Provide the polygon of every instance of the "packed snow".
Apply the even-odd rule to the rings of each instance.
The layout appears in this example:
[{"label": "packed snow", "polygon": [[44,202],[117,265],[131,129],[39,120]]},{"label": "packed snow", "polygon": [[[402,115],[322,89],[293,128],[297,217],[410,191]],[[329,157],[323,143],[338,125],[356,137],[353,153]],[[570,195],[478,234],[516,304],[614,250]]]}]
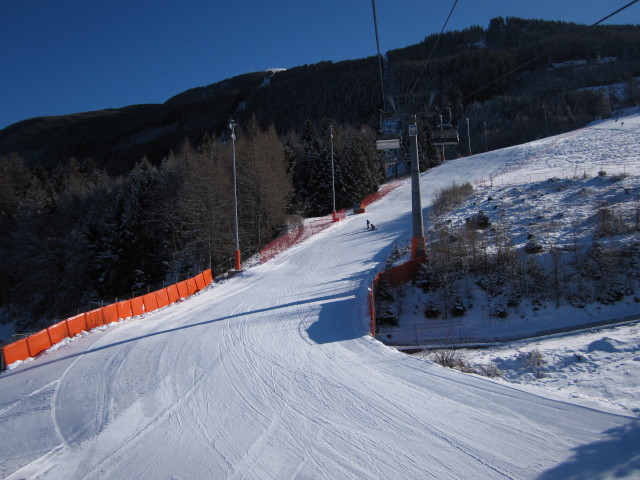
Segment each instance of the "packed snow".
[{"label": "packed snow", "polygon": [[[638,398],[640,390],[640,325],[636,322],[628,324],[595,329],[516,342],[484,349],[467,349],[459,351],[469,369],[480,374],[491,374],[496,381],[519,386],[533,392],[544,392],[574,403],[612,411],[623,410],[635,415],[640,414],[640,402]],[[539,354],[539,364],[530,363],[531,352]],[[416,355],[429,359],[429,353],[422,352]]]},{"label": "packed snow", "polygon": [[[578,334],[535,345],[545,359],[545,386],[508,384],[523,372],[507,367],[515,351],[534,348],[515,345],[473,361],[495,363],[505,374],[502,380],[461,373],[397,351],[368,336],[368,286],[396,245],[410,244],[410,185],[409,181],[367,209],[366,215],[353,215],[274,258],[170,307],[84,335],[0,374],[0,476],[7,479],[234,478],[260,479],[305,478],[524,478],[637,478],[640,474],[640,423],[630,399],[638,389],[638,348],[625,340],[634,334],[612,330],[589,338]],[[562,177],[553,169],[606,171],[624,169],[629,176],[640,176],[640,115],[636,112],[624,115],[624,125],[611,119],[574,133],[449,162],[420,176],[424,205],[431,203],[434,192],[456,181],[492,185],[534,182],[542,174]],[[585,377],[567,377],[554,383],[550,374],[557,363],[573,364],[576,370],[597,368],[604,356],[627,352],[616,373],[622,384],[610,389],[609,402],[577,405],[568,398]],[[366,231],[366,218],[378,226],[375,232]],[[605,372],[614,372],[615,366],[607,364]],[[610,388],[592,383],[590,389]]]}]

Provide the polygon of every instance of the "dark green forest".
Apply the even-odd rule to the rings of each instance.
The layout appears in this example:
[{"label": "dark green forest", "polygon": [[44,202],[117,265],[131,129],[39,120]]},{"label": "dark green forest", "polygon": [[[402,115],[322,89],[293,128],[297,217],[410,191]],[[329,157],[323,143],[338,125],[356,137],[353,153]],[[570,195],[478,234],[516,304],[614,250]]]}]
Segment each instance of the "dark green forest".
[{"label": "dark green forest", "polygon": [[428,138],[443,114],[460,133],[460,144],[446,148],[446,158],[483,152],[579,128],[598,117],[609,117],[613,109],[640,103],[640,26],[587,26],[558,22],[496,17],[487,28],[476,27],[429,37],[419,44],[387,52],[384,59],[385,105],[382,101],[377,57],[306,65],[284,71],[251,73],[185,92],[160,105],[144,105],[64,116],[35,118],[8,126],[0,134],[0,322],[16,321],[16,331],[25,332],[118,298],[125,298],[192,275],[211,267],[217,275],[229,268],[234,245],[232,147],[228,123],[233,117],[236,127],[240,247],[245,259],[302,217],[323,215],[331,212],[331,145],[334,151],[337,209],[347,207],[376,191],[385,178],[381,154],[374,148],[382,116],[406,119],[415,114],[419,120],[423,170],[442,161]]}]

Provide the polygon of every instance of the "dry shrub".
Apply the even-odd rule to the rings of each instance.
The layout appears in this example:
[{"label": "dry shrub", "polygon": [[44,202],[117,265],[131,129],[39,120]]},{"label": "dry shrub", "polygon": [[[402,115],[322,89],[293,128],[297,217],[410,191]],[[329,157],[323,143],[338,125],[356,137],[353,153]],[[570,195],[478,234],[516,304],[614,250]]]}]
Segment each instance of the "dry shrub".
[{"label": "dry shrub", "polygon": [[432,351],[428,357],[430,360],[444,367],[455,369],[465,373],[475,373],[475,371],[467,361],[464,351],[451,348],[445,348]]},{"label": "dry shrub", "polygon": [[461,184],[455,183],[448,187],[439,191],[436,195],[433,205],[433,212],[438,216],[449,212],[461,205],[473,192],[473,186],[468,182]]},{"label": "dry shrub", "polygon": [[519,357],[522,362],[524,367],[530,369],[535,374],[536,378],[543,378],[544,376],[543,366],[545,365],[544,355],[538,348],[534,348],[528,352],[524,352],[519,355]]}]

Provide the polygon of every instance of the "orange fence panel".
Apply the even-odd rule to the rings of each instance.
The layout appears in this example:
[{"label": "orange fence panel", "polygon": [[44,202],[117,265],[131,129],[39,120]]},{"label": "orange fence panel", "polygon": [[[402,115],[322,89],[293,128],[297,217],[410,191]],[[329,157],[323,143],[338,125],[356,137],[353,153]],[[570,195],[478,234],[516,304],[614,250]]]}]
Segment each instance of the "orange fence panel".
[{"label": "orange fence panel", "polygon": [[27,337],[27,346],[31,357],[35,356],[41,352],[51,347],[51,340],[50,342],[48,331],[45,329],[38,332]]},{"label": "orange fence panel", "polygon": [[142,296],[144,301],[145,311],[147,312],[152,311],[158,308],[156,299],[155,292],[151,292]]},{"label": "orange fence panel", "polygon": [[135,297],[130,300],[132,311],[132,315],[136,316],[138,315],[142,315],[145,311],[145,309],[144,300],[142,296],[138,296],[140,297]]},{"label": "orange fence panel", "polygon": [[330,227],[335,223],[333,213],[301,225],[269,243],[260,250],[260,261],[264,263],[274,257],[279,253]]},{"label": "orange fence panel", "polygon": [[86,323],[89,330],[96,328],[104,324],[102,313],[102,309],[101,308],[95,309],[85,313],[86,317]]},{"label": "orange fence panel", "polygon": [[80,314],[69,318],[64,321],[66,321],[70,336],[72,337],[88,329],[86,321],[86,316],[85,312]]},{"label": "orange fence panel", "polygon": [[180,299],[180,295],[178,291],[177,286],[173,284],[167,287],[166,288],[166,289],[170,303],[174,303]]},{"label": "orange fence panel", "polygon": [[123,319],[128,318],[132,316],[132,309],[130,300],[127,300],[123,301],[116,302],[117,308],[118,319]]},{"label": "orange fence panel", "polygon": [[194,277],[197,287],[198,291],[199,291],[205,288],[206,286],[205,280],[202,272]]},{"label": "orange fence panel", "polygon": [[119,317],[118,315],[117,304],[113,303],[115,304],[110,304],[101,308],[102,311],[103,321],[105,325],[113,322],[117,322]]},{"label": "orange fence panel", "polygon": [[211,269],[208,269],[204,271],[203,270],[202,274],[204,278],[205,282],[205,286],[207,286],[213,282],[213,278]]},{"label": "orange fence panel", "polygon": [[155,292],[156,295],[157,307],[160,308],[167,306],[170,303],[167,290],[168,289],[164,288]]},{"label": "orange fence panel", "polygon": [[186,281],[183,281],[176,284],[179,294],[181,298],[185,298],[189,296],[189,293]]},{"label": "orange fence panel", "polygon": [[394,288],[407,282],[415,278],[420,269],[421,263],[419,260],[410,260],[405,263],[382,272],[381,273],[381,277],[386,279],[389,282],[390,286]]},{"label": "orange fence panel", "polygon": [[190,278],[186,280],[185,280],[187,284],[188,294],[192,295],[198,291],[196,282],[194,278]]},{"label": "orange fence panel", "polygon": [[7,345],[3,346],[3,354],[5,362],[5,365],[9,365],[15,362],[20,360],[24,360],[30,357],[26,339],[22,339]]},{"label": "orange fence panel", "polygon": [[360,204],[365,207],[382,198],[402,184],[402,180],[395,180],[389,183],[381,185],[378,192],[372,194],[366,197]]},{"label": "orange fence panel", "polygon": [[51,326],[47,328],[51,344],[53,345],[58,343],[64,339],[71,336],[69,333],[69,330],[66,321],[62,321]]}]

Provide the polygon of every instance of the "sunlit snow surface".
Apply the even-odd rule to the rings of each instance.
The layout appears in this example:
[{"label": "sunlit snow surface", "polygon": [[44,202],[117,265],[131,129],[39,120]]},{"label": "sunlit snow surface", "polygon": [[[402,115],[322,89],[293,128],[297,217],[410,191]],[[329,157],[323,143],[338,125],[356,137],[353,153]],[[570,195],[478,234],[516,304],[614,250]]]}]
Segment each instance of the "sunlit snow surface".
[{"label": "sunlit snow surface", "polygon": [[[383,478],[491,479],[500,478],[637,478],[640,473],[640,425],[637,418],[568,403],[540,389],[532,393],[477,376],[462,374],[398,352],[367,337],[367,288],[373,274],[382,266],[394,243],[410,242],[410,187],[408,182],[368,209],[366,216],[352,216],[268,262],[172,306],[80,338],[0,375],[0,476],[13,479],[234,478],[240,479]],[[516,179],[524,184],[532,176],[585,168],[626,169],[626,173],[640,175],[639,118],[636,112],[624,118],[624,126],[611,120],[574,133],[450,162],[422,176],[422,195],[426,206],[436,190],[457,181]],[[375,233],[364,229],[367,217],[379,228]],[[605,350],[605,339],[588,353]]]}]

